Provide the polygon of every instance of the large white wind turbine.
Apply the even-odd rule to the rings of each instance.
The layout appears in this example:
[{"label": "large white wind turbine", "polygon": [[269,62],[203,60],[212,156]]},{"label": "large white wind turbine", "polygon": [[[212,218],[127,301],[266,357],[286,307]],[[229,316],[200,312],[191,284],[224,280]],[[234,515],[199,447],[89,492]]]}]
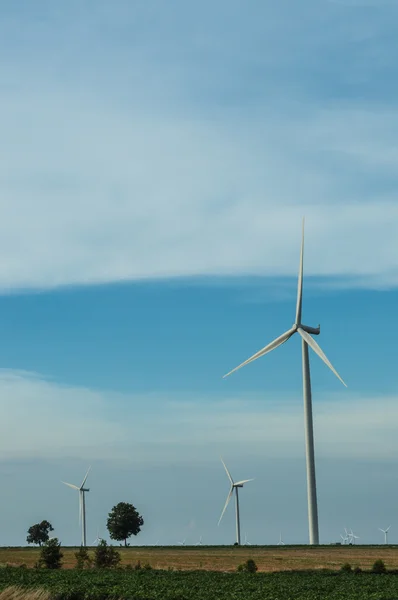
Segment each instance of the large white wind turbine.
[{"label": "large white wind turbine", "polygon": [[243,485],[248,482],[253,481],[253,479],[243,480],[235,483],[224,462],[222,458],[221,459],[222,463],[224,467],[231,484],[231,487],[225,504],[219,520],[218,525],[219,525],[226,509],[233,494],[234,489],[235,490],[236,498],[236,540],[238,545],[241,545],[240,526],[239,503],[238,488],[243,488]]},{"label": "large white wind turbine", "polygon": [[384,530],[380,528],[379,529],[380,531],[384,533],[385,543],[387,546],[388,542],[388,532],[391,526],[391,525],[385,530]]},{"label": "large white wind turbine", "polygon": [[72,488],[79,491],[79,521],[82,525],[82,544],[85,548],[86,544],[86,521],[85,498],[85,493],[90,491],[89,489],[84,487],[91,467],[90,465],[80,487],[63,481],[61,482]]},{"label": "large white wind turbine", "polygon": [[309,532],[310,544],[319,544],[319,537],[315,466],[312,408],[310,372],[308,346],[319,356],[345,386],[344,382],[325,355],[320,347],[310,334],[317,336],[320,332],[320,325],[316,328],[307,326],[302,323],[303,264],[304,248],[304,220],[303,218],[302,231],[302,236],[299,271],[297,300],[295,322],[291,328],[224,376],[224,378],[246,365],[263,356],[284,343],[297,332],[302,337],[302,360],[305,427],[305,439],[306,453]]}]

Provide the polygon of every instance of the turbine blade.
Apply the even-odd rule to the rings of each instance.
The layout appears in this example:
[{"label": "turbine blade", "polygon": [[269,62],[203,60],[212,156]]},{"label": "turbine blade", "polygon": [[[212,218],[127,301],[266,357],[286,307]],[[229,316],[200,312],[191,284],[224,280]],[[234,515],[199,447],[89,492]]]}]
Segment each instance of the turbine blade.
[{"label": "turbine blade", "polygon": [[76,486],[72,484],[62,481],[60,481],[64,484],[72,488],[73,489],[79,490],[79,487]]},{"label": "turbine blade", "polygon": [[250,363],[271,351],[275,349],[284,343],[295,333],[296,329],[293,327],[270,343],[248,359],[232,370],[222,377],[225,378],[233,373],[242,367]]},{"label": "turbine blade", "polygon": [[86,474],[80,487],[81,488],[83,488],[87,478],[90,470],[91,468],[91,466],[89,466],[89,467]]},{"label": "turbine blade", "polygon": [[391,524],[386,530],[386,532],[388,532],[391,526]]},{"label": "turbine blade", "polygon": [[218,524],[219,525],[227,507],[230,500],[232,496],[234,487],[231,487],[231,489],[227,497],[227,499],[220,517]]},{"label": "turbine blade", "polygon": [[234,482],[231,475],[224,462],[222,458],[220,457],[222,463],[224,467],[230,481],[233,486]]},{"label": "turbine blade", "polygon": [[255,480],[253,479],[247,479],[249,480],[244,480],[237,482],[234,484],[235,486],[242,485],[246,483]]},{"label": "turbine blade", "polygon": [[295,322],[298,326],[301,322],[302,312],[302,301],[303,279],[303,267],[304,245],[304,226],[305,220],[303,216],[302,225],[302,236],[300,256],[299,270],[298,281],[297,302],[296,309],[296,320]]},{"label": "turbine blade", "polygon": [[306,332],[302,329],[298,328],[298,332],[303,339],[323,361],[343,384],[346,388],[347,386],[343,380],[328,359],[316,341]]}]

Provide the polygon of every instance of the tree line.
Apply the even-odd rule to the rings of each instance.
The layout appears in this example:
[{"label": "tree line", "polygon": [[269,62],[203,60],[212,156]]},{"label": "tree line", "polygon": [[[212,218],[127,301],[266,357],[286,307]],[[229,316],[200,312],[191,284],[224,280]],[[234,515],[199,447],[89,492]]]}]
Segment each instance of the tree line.
[{"label": "tree line", "polygon": [[[121,502],[114,506],[108,515],[107,524],[107,528],[111,539],[122,542],[127,546],[127,541],[132,535],[136,536],[140,532],[144,522],[143,518],[138,512],[136,508],[131,504],[125,502]],[[39,523],[32,525],[28,530],[27,540],[28,544],[35,544],[41,546],[50,542],[50,534],[54,529],[49,521],[44,520]]]}]

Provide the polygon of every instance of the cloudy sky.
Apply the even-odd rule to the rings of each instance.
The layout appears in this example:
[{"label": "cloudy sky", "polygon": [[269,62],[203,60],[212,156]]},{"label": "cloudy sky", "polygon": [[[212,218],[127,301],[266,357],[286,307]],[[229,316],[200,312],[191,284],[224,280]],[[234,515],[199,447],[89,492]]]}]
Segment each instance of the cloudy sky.
[{"label": "cloudy sky", "polygon": [[0,410],[0,545],[23,545],[29,525],[49,518],[63,544],[79,544],[78,499],[60,480],[78,483],[91,463],[87,503],[89,542],[105,532],[106,515],[117,501],[134,502],[146,523],[135,544],[188,542],[229,543],[235,541],[232,505],[216,527],[229,487],[219,458],[222,454],[235,478],[255,478],[241,493],[242,528],[251,543],[277,543],[280,530],[286,542],[301,543],[308,541],[300,346],[295,338],[269,356],[224,380],[221,376],[291,326],[293,322],[302,215],[307,217],[303,321],[322,328],[319,343],[349,386],[346,390],[318,358],[311,355],[321,542],[337,541],[345,526],[353,528],[363,542],[378,543],[384,538],[377,528],[392,525],[390,541],[398,541],[396,457],[398,453],[398,402],[395,337],[398,294],[398,183],[397,38],[398,4],[393,0],[249,0],[94,1],[0,0]]}]

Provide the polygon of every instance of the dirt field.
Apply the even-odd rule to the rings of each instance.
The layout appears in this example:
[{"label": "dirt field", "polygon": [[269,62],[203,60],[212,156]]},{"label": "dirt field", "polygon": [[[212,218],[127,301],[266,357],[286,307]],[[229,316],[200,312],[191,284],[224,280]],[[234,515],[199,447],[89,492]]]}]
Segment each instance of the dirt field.
[{"label": "dirt field", "polygon": [[[353,567],[358,566],[364,569],[369,569],[377,558],[381,558],[389,569],[398,569],[398,546],[358,546],[322,546],[318,547],[300,546],[259,547],[253,546],[229,547],[141,547],[119,548],[122,559],[122,565],[135,565],[139,559],[142,564],[149,563],[153,568],[166,569],[171,566],[175,569],[190,570],[202,569],[207,570],[234,571],[238,565],[249,558],[253,558],[256,562],[260,571],[273,571],[313,569],[339,569],[344,563],[349,562]],[[39,557],[39,548],[0,548],[0,565],[8,564],[13,565],[25,564],[31,568]],[[74,554],[78,548],[63,548],[64,558],[64,567],[70,568],[74,566],[75,562]]]}]

